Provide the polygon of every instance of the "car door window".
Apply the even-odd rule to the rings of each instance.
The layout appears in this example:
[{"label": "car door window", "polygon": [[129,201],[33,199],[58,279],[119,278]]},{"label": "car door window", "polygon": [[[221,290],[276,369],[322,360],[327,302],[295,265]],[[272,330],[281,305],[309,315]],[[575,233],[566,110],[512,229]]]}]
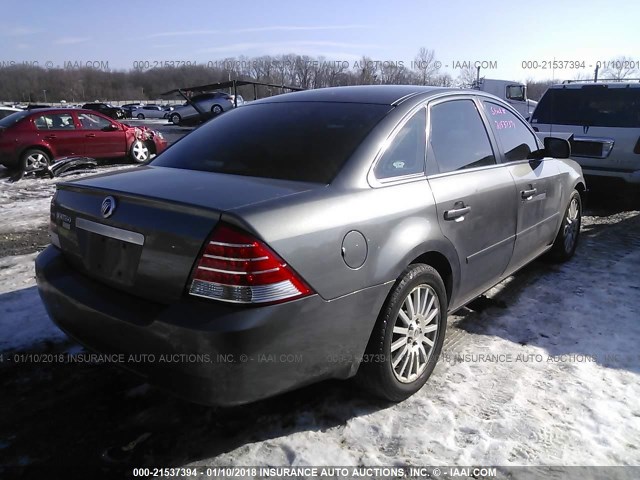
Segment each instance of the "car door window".
[{"label": "car door window", "polygon": [[464,99],[448,101],[432,106],[430,110],[430,133],[429,138],[430,152],[434,158],[440,173],[444,173],[459,170],[496,164],[496,159],[488,135],[481,117],[473,101]]},{"label": "car door window", "polygon": [[81,124],[84,129],[93,130],[101,130],[109,126],[111,122],[97,115],[83,113],[79,115],[79,119]]},{"label": "car door window", "polygon": [[540,148],[535,136],[525,124],[513,113],[497,103],[484,101],[484,109],[496,136],[503,150],[505,156],[505,160],[509,162],[528,159],[532,158],[531,154]]},{"label": "car door window", "polygon": [[409,120],[405,124],[397,133],[388,146],[373,171],[377,179],[382,179],[421,173],[424,173],[426,144],[425,141],[426,119],[426,113],[423,108]]},{"label": "car door window", "polygon": [[34,123],[35,127],[39,130],[45,130],[50,128],[52,124],[52,121],[49,115],[42,115],[40,116],[39,116],[34,119]]}]

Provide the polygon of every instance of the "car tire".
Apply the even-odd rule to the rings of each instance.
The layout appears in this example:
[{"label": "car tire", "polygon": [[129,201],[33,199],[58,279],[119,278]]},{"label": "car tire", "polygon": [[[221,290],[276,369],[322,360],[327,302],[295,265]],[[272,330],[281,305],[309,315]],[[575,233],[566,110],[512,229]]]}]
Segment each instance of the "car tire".
[{"label": "car tire", "polygon": [[380,313],[367,346],[366,353],[357,375],[359,384],[378,397],[395,402],[402,401],[417,392],[425,383],[435,367],[444,341],[447,319],[447,295],[443,280],[434,268],[425,264],[414,264],[407,267],[392,289]]},{"label": "car tire", "polygon": [[582,206],[581,198],[578,191],[574,190],[570,196],[568,204],[563,217],[561,225],[548,256],[551,261],[558,262],[564,262],[570,259],[574,254],[578,244],[581,224]]},{"label": "car tire", "polygon": [[223,112],[223,108],[220,105],[216,104],[211,107],[211,113],[214,115],[218,115],[222,113]]},{"label": "car tire", "polygon": [[142,113],[138,113],[140,114],[137,114],[136,118],[140,120],[146,119],[145,118],[145,117]]},{"label": "car tire", "polygon": [[135,140],[131,146],[130,151],[130,157],[134,163],[143,163],[149,160],[152,154],[152,150],[150,144],[141,140]]},{"label": "car tire", "polygon": [[51,160],[50,155],[45,151],[37,148],[33,148],[25,151],[21,156],[19,169],[23,174],[46,170],[51,164]]},{"label": "car tire", "polygon": [[181,121],[181,118],[179,114],[175,113],[174,113],[169,116],[169,120],[172,124],[177,125],[179,125]]}]

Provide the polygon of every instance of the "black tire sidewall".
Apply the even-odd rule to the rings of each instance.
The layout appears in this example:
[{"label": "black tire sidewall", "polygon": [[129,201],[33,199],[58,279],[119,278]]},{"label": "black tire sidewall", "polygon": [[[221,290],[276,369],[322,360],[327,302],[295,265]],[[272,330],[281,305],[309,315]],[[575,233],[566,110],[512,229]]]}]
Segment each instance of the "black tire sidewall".
[{"label": "black tire sidewall", "polygon": [[37,148],[30,148],[23,152],[20,158],[19,169],[22,173],[22,174],[39,171],[40,170],[34,170],[27,172],[26,167],[27,157],[36,152],[40,153],[46,157],[46,162],[49,167],[51,164],[51,158],[49,154],[45,151],[41,149]]},{"label": "black tire sidewall", "polygon": [[[401,401],[420,390],[431,374],[439,358],[445,335],[447,319],[447,297],[443,281],[437,271],[428,265],[420,264],[414,264],[408,268],[392,290],[383,308],[371,338],[369,352],[372,360],[383,360],[371,362],[371,373],[377,377],[378,389],[385,398],[394,401]],[[396,379],[393,370],[391,356],[391,345],[393,334],[393,328],[399,311],[406,297],[419,284],[425,284],[430,286],[438,296],[440,315],[436,339],[426,369],[413,383],[403,383]]]},{"label": "black tire sidewall", "polygon": [[[553,252],[557,260],[562,261],[567,260],[573,256],[577,248],[579,242],[581,223],[582,225],[582,204],[580,194],[575,190],[573,190],[563,216],[559,232],[553,247]],[[575,239],[571,248],[568,252],[565,246],[565,228],[567,224],[567,217],[571,204],[575,198],[577,199],[578,207],[578,227]]]}]

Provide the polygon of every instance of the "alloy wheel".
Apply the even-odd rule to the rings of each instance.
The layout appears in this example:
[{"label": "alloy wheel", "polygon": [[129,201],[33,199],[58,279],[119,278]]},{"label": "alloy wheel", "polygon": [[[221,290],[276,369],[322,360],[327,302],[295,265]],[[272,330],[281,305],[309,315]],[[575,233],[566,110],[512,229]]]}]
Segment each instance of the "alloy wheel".
[{"label": "alloy wheel", "polygon": [[401,306],[393,326],[393,333],[391,343],[391,366],[396,379],[402,383],[410,383],[418,379],[425,370],[430,359],[438,334],[438,328],[440,321],[440,304],[437,294],[433,288],[425,283],[415,287],[405,298]]},{"label": "alloy wheel", "polygon": [[143,162],[149,159],[150,153],[149,147],[142,141],[138,140],[133,144],[132,149],[132,156],[136,162]]}]

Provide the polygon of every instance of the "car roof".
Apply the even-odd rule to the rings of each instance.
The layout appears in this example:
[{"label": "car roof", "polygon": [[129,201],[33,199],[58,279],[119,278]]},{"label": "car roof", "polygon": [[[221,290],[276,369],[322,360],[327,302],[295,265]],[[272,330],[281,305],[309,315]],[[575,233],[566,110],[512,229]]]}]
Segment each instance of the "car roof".
[{"label": "car roof", "polygon": [[69,113],[74,112],[78,114],[84,113],[93,115],[97,114],[100,115],[100,112],[93,110],[82,108],[56,107],[51,107],[47,108],[41,108],[23,111],[28,112],[34,115],[46,113]]},{"label": "car roof", "polygon": [[407,99],[418,95],[425,97],[449,91],[459,92],[460,89],[441,87],[410,85],[364,85],[358,86],[334,87],[300,91],[265,98],[253,103],[296,102],[321,102],[364,103],[370,104],[396,105]]},{"label": "car roof", "polygon": [[585,87],[594,88],[592,87],[619,88],[640,88],[640,82],[635,81],[635,82],[616,81],[580,82],[576,81],[576,82],[556,84],[550,86],[549,89],[579,89]]}]

